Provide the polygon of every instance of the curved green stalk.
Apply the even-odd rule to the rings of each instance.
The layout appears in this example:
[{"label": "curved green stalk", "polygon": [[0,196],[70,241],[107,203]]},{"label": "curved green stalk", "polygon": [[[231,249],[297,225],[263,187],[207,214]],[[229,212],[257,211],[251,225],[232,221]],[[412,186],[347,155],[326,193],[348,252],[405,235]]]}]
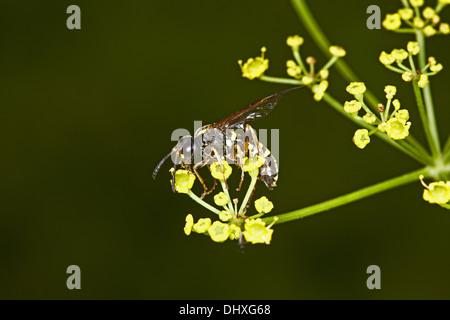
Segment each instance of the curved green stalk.
[{"label": "curved green stalk", "polygon": [[279,219],[274,223],[277,224],[282,223],[303,218],[347,204],[400,186],[419,180],[419,175],[429,176],[429,172],[427,168],[425,168],[379,183],[359,190],[318,204],[301,209],[292,211],[287,213],[261,219],[267,224],[274,222],[275,216]]},{"label": "curved green stalk", "polygon": [[432,151],[433,156],[436,157],[438,156],[439,152],[434,142],[434,138],[432,133],[430,129],[428,116],[426,111],[424,102],[421,91],[416,81],[413,81],[413,87],[416,100],[419,112],[422,122],[427,140],[430,147]]},{"label": "curved green stalk", "polygon": [[[432,140],[432,144],[430,146],[432,153],[433,157],[436,159],[440,157],[441,149],[439,134],[437,128],[436,120],[435,116],[430,84],[427,84],[423,90],[424,100],[428,121],[428,125]],[[422,70],[427,64],[425,42],[425,38],[423,32],[419,30],[416,33],[416,39],[420,47],[419,56],[418,58],[419,62],[419,69]]]},{"label": "curved green stalk", "polygon": [[207,209],[219,215],[221,212],[221,211],[214,207],[210,205],[198,197],[190,190],[189,189],[188,196],[199,204],[206,208]]}]

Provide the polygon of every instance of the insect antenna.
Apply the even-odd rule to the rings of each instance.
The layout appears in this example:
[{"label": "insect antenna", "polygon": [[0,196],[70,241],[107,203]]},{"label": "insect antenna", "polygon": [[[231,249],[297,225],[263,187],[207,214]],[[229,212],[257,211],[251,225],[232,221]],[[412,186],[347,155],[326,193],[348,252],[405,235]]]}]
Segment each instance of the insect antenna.
[{"label": "insect antenna", "polygon": [[158,164],[154,170],[152,175],[153,179],[156,179],[156,177],[164,162],[170,157],[173,152],[172,150],[171,152],[164,157]]}]

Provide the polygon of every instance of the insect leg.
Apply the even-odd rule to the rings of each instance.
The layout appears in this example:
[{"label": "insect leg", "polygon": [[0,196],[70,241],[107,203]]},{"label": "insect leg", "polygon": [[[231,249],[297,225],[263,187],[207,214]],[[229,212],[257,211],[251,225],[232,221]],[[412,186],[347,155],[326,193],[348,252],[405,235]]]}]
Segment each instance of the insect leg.
[{"label": "insect leg", "polygon": [[219,154],[220,153],[218,153],[216,148],[212,147],[211,150],[214,151],[214,156],[218,159],[218,163],[220,164],[222,170],[223,176],[223,180],[227,189],[229,188],[229,187],[225,178],[225,172],[224,172],[225,170]]},{"label": "insect leg", "polygon": [[203,199],[208,193],[209,195],[208,190],[204,182],[204,180],[200,175],[197,170],[197,169],[202,167],[206,165],[207,164],[207,160],[205,158],[204,160],[194,165],[193,170],[195,174],[201,183],[203,187],[204,191],[201,196],[201,199]]},{"label": "insect leg", "polygon": [[236,157],[236,164],[240,167],[241,171],[241,177],[240,181],[239,186],[236,190],[236,191],[240,191],[244,180],[244,166],[243,161],[244,157],[243,156],[242,151],[239,145],[237,145],[237,153],[238,153]]},{"label": "insect leg", "polygon": [[[256,133],[254,129],[249,125],[247,124],[245,128],[246,131],[250,131],[251,137],[252,135],[253,143],[255,144],[257,151],[257,155],[259,155],[260,155],[260,150],[259,141],[256,135]],[[256,155],[252,155],[252,156],[256,156]]]}]

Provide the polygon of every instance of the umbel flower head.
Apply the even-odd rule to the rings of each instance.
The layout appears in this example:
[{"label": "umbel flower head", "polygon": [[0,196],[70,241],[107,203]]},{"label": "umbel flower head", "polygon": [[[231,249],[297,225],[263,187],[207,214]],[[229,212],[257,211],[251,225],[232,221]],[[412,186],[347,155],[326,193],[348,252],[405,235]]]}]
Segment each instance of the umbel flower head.
[{"label": "umbel flower head", "polygon": [[[420,32],[428,38],[437,34],[450,34],[450,27],[444,23],[439,23],[441,19],[439,13],[448,3],[449,0],[438,0],[438,4],[435,8],[429,7],[421,8],[424,4],[424,0],[409,0],[410,8],[408,3],[406,7],[400,9],[395,13],[391,14],[387,14],[382,24],[385,29],[396,32]],[[403,29],[402,27],[403,23],[405,24]]]},{"label": "umbel flower head", "polygon": [[447,204],[450,200],[450,181],[444,182],[445,181],[433,182],[428,185],[423,181],[424,176],[420,176],[420,181],[421,179],[422,184],[425,188],[423,195],[423,199],[428,202],[442,205]]},{"label": "umbel flower head", "polygon": [[269,64],[269,60],[264,58],[264,55],[266,51],[266,47],[262,47],[261,50],[261,55],[260,57],[250,58],[243,64],[243,60],[239,60],[238,63],[240,67],[242,72],[242,76],[251,80],[261,77],[268,68]]}]

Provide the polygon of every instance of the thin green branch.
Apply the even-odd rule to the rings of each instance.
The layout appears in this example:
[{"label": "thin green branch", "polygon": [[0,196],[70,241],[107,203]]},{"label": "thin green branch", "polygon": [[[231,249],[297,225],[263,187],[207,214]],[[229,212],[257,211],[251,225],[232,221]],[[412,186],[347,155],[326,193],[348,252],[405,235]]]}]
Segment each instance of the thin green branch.
[{"label": "thin green branch", "polygon": [[[439,158],[441,152],[441,148],[434,110],[434,107],[431,92],[431,85],[427,84],[423,90],[424,99],[425,107],[427,113],[428,121],[429,128],[433,142],[433,146],[431,148],[432,153],[435,158]],[[425,38],[423,33],[420,29],[416,33],[416,39],[420,47],[419,58],[418,56],[419,64],[419,69],[423,69],[427,64],[426,52],[425,43]]]},{"label": "thin green branch", "polygon": [[300,85],[304,84],[299,80],[286,78],[275,77],[264,75],[262,75],[259,79],[263,81],[265,81],[274,83],[287,84],[296,85]]},{"label": "thin green branch", "polygon": [[190,190],[189,189],[188,196],[199,204],[206,208],[207,209],[219,215],[221,212],[221,211],[214,207],[210,205],[201,199],[197,196]]},{"label": "thin green branch", "polygon": [[[378,131],[375,135],[382,140],[392,146],[413,158],[417,161],[425,165],[433,165],[433,161],[426,153],[422,154],[409,144],[405,141],[395,141],[389,138],[386,134]],[[375,128],[363,121],[357,119],[352,116],[346,112],[341,104],[330,95],[328,93],[324,93],[323,100],[326,102],[337,111],[348,119],[352,121],[360,126],[365,128],[370,131],[371,131]]]},{"label": "thin green branch", "polygon": [[301,209],[278,215],[261,219],[267,224],[274,222],[275,216],[279,219],[274,223],[277,224],[299,219],[342,206],[385,191],[419,180],[419,175],[429,176],[429,172],[427,168],[425,168],[379,183],[359,190],[318,204]]},{"label": "thin green branch", "polygon": [[422,122],[427,140],[431,150],[434,157],[438,157],[439,151],[436,147],[431,130],[430,129],[428,117],[427,113],[425,109],[425,106],[421,91],[416,80],[412,82],[417,105]]}]

